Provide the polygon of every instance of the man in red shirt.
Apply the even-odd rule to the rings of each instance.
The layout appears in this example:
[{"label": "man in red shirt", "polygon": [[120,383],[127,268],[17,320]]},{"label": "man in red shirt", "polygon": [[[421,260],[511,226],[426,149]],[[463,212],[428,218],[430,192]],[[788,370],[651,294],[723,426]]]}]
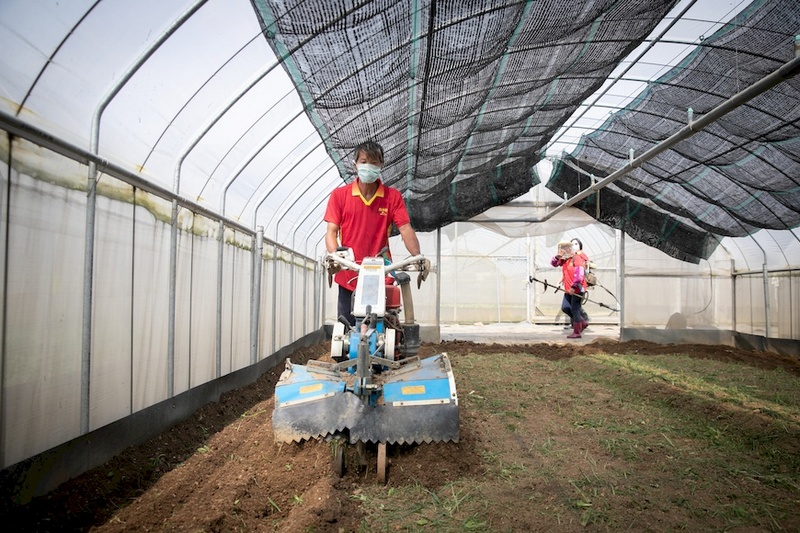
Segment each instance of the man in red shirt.
[{"label": "man in red shirt", "polygon": [[[419,241],[413,228],[401,193],[396,189],[384,185],[380,179],[380,173],[384,163],[384,155],[382,147],[377,142],[367,141],[356,147],[354,164],[358,178],[354,182],[335,189],[330,196],[324,219],[327,223],[325,243],[327,251],[332,253],[340,246],[351,248],[358,263],[365,257],[376,257],[384,248],[388,249],[392,225],[396,226],[410,255],[420,255]],[[334,279],[339,286],[338,315],[347,317],[352,325],[356,322],[352,314],[352,297],[358,275],[348,270],[341,270],[335,274]]]}]

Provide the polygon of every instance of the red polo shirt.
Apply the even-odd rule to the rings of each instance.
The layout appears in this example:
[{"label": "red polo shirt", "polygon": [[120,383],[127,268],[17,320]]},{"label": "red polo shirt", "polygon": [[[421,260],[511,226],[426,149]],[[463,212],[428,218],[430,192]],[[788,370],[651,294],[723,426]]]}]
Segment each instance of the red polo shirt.
[{"label": "red polo shirt", "polygon": [[[396,189],[386,186],[381,181],[375,195],[368,201],[361,193],[356,180],[352,183],[335,189],[330,196],[325,215],[324,220],[339,226],[341,245],[353,249],[356,262],[360,263],[364,257],[375,256],[388,245],[392,224],[399,228],[411,222],[401,193]],[[348,270],[342,270],[334,276],[336,283],[351,290],[355,290],[357,274]]]}]

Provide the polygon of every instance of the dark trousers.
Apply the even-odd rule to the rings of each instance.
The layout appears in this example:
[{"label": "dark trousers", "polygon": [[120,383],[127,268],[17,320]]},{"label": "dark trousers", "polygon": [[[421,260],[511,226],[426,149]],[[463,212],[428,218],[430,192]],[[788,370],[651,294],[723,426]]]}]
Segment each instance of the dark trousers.
[{"label": "dark trousers", "polygon": [[[568,300],[569,295],[565,294],[562,303],[562,311],[569,316],[570,320],[570,326],[574,325],[574,320],[573,315],[571,301]],[[589,323],[589,317],[584,309],[581,303],[579,311],[581,317],[581,321]]]},{"label": "dark trousers", "polygon": [[351,326],[355,326],[355,318],[352,312],[352,306],[353,292],[340,285],[338,295],[337,318],[343,316],[348,320]]},{"label": "dark trousers", "polygon": [[582,299],[581,295],[575,295],[565,294],[562,303],[562,311],[569,316],[572,324],[579,323],[584,321],[581,303]]}]

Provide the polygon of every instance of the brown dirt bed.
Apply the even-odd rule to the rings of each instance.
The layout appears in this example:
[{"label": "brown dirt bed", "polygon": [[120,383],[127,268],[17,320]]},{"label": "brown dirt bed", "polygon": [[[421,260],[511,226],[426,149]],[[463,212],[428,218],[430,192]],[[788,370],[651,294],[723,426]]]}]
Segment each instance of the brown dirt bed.
[{"label": "brown dirt bed", "polygon": [[[421,345],[422,357],[447,351],[453,361],[461,402],[461,442],[392,447],[388,490],[436,492],[447,486],[456,495],[456,487],[484,503],[479,509],[482,519],[474,529],[487,531],[604,530],[620,526],[619,510],[601,510],[593,503],[610,491],[629,516],[631,530],[669,530],[687,526],[671,516],[672,508],[691,506],[696,520],[688,523],[689,529],[725,529],[730,522],[705,515],[702,510],[714,506],[707,498],[735,499],[737,492],[765,490],[765,498],[775,494],[756,480],[732,483],[724,493],[713,495],[698,488],[706,481],[684,474],[673,476],[669,474],[669,447],[663,441],[635,451],[638,461],[652,457],[637,468],[636,478],[628,478],[625,450],[609,453],[609,435],[593,432],[590,421],[564,429],[563,413],[589,393],[598,405],[617,401],[600,387],[589,384],[583,389],[548,397],[546,388],[560,376],[548,374],[535,366],[537,361],[563,361],[599,353],[682,354],[690,357],[736,363],[762,369],[780,369],[800,377],[800,362],[795,358],[707,345],[659,345],[638,341],[622,343],[600,340],[587,345],[544,344],[530,345],[489,345],[458,341]],[[144,444],[129,449],[106,464],[62,485],[55,491],[22,507],[3,502],[3,514],[22,531],[363,531],[395,528],[381,521],[363,496],[377,490],[375,476],[351,467],[341,479],[332,470],[330,444],[312,441],[298,445],[274,444],[270,422],[273,392],[282,364],[249,386],[226,394],[218,402],[203,407],[194,416]],[[510,423],[469,406],[476,397],[473,383],[464,383],[457,370],[461,358],[491,357],[501,353],[519,359],[541,392],[530,394],[529,407],[539,414],[512,423],[528,426],[505,432]],[[666,399],[684,410],[697,410],[697,417],[725,417],[724,409],[692,401],[665,385],[653,383],[645,394]],[[741,530],[800,530],[800,511],[759,527],[746,527]],[[489,477],[502,478],[504,470],[557,471],[557,476],[509,477],[509,483],[481,483]],[[294,352],[290,359],[296,363],[329,357],[327,343]],[[761,430],[758,416],[736,422],[754,433]],[[418,518],[413,523],[421,529],[442,530],[433,522]],[[800,495],[790,487],[786,493],[796,508]],[[612,406],[621,417],[637,417],[621,406]],[[604,472],[624,473],[599,484]],[[680,441],[670,443],[676,450],[685,449]],[[603,513],[616,513],[612,523]],[[535,453],[546,446],[550,453]],[[789,443],[800,443],[795,434]],[[575,368],[586,363],[576,359]]]}]

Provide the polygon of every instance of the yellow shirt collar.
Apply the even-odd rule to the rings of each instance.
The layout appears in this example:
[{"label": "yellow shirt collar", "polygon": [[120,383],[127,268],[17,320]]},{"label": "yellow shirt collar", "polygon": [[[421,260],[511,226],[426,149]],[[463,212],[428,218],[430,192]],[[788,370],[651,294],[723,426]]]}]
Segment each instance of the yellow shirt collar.
[{"label": "yellow shirt collar", "polygon": [[384,187],[383,183],[379,181],[379,186],[374,195],[368,200],[362,194],[358,185],[358,181],[356,180],[352,182],[351,191],[352,196],[359,196],[364,204],[367,206],[371,205],[371,204],[376,198],[384,196]]}]

